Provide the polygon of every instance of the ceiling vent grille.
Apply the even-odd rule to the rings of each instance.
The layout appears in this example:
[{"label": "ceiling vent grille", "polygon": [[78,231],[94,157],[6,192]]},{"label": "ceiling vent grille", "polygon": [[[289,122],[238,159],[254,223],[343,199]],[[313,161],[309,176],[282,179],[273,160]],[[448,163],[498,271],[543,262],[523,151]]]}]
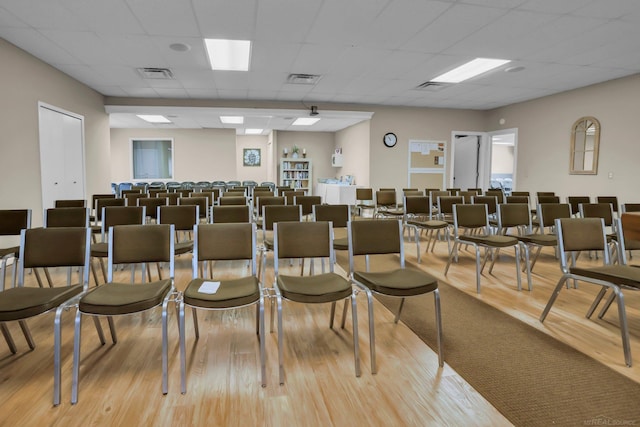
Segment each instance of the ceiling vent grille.
[{"label": "ceiling vent grille", "polygon": [[156,68],[150,67],[148,68],[138,68],[137,70],[144,79],[162,79],[167,80],[174,79],[173,73],[170,69],[166,68]]},{"label": "ceiling vent grille", "polygon": [[287,83],[294,84],[314,85],[318,82],[321,77],[320,75],[310,74],[290,74],[287,79]]},{"label": "ceiling vent grille", "polygon": [[436,92],[445,89],[445,88],[450,86],[450,84],[437,82],[428,81],[424,83],[423,83],[416,87],[416,89],[421,90],[429,91],[432,92]]}]

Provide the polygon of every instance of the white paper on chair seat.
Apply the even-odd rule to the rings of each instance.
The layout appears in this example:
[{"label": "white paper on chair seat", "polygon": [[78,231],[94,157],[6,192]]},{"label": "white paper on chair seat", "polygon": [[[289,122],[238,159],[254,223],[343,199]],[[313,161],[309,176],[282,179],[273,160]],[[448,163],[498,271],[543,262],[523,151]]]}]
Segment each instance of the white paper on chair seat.
[{"label": "white paper on chair seat", "polygon": [[215,294],[218,290],[220,286],[220,282],[218,281],[214,282],[210,281],[204,281],[200,287],[199,286],[198,292],[208,294]]}]

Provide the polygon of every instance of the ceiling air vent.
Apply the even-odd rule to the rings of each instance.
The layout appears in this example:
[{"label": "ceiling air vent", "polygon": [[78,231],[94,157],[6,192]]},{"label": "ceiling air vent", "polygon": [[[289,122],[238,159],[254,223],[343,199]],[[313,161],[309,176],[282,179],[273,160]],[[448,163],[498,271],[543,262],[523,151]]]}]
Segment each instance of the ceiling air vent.
[{"label": "ceiling air vent", "polygon": [[451,85],[450,84],[428,81],[424,83],[423,83],[416,87],[417,88],[415,89],[428,91],[432,92],[436,92],[441,90]]},{"label": "ceiling air vent", "polygon": [[171,70],[167,68],[156,68],[151,67],[147,68],[137,68],[138,71],[144,79],[164,79],[166,80],[174,78]]},{"label": "ceiling air vent", "polygon": [[293,84],[297,84],[314,85],[318,82],[321,76],[313,74],[290,74],[287,79],[287,83]]}]

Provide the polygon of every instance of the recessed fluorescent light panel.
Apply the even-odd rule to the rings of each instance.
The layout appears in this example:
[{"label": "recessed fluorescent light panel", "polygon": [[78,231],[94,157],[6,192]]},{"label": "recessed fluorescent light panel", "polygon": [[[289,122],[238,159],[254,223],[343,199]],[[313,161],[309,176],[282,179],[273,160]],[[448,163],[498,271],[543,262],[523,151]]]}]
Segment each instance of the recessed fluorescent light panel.
[{"label": "recessed fluorescent light panel", "polygon": [[205,44],[212,70],[243,71],[249,71],[249,64],[251,48],[251,42],[247,40],[206,39]]},{"label": "recessed fluorescent light panel", "polygon": [[243,124],[244,122],[244,117],[240,116],[220,116],[220,121],[225,124]]},{"label": "recessed fluorescent light panel", "polygon": [[510,62],[510,60],[483,58],[477,58],[452,70],[430,80],[434,82],[451,83],[458,83],[484,73]]},{"label": "recessed fluorescent light panel", "polygon": [[264,129],[246,129],[245,132],[246,135],[257,135],[262,134],[263,130]]},{"label": "recessed fluorescent light panel", "polygon": [[138,115],[136,116],[150,123],[172,123],[170,120],[165,117],[161,115]]},{"label": "recessed fluorescent light panel", "polygon": [[302,118],[297,118],[292,124],[292,125],[299,126],[309,126],[314,124],[320,120],[320,118],[310,118],[300,117]]}]

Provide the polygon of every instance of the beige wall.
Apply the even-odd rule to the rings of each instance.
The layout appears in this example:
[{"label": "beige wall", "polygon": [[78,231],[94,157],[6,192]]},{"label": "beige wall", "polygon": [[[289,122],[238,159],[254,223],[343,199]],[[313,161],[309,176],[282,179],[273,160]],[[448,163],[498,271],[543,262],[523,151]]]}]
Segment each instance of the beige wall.
[{"label": "beige wall", "polygon": [[[492,130],[502,128],[498,121],[503,118],[505,128],[518,127],[517,163],[517,190],[533,191],[554,191],[562,197],[570,195],[588,195],[594,197],[598,195],[617,195],[620,202],[640,202],[640,195],[634,185],[640,177],[638,162],[640,155],[640,146],[635,128],[638,118],[638,101],[640,97],[640,74],[615,80],[494,110],[487,113],[487,126]],[[568,175],[571,128],[574,122],[582,116],[595,116],[600,122],[602,127],[598,175]],[[613,179],[607,178],[611,171]]]},{"label": "beige wall", "polygon": [[510,145],[492,144],[491,161],[491,173],[502,174],[507,174],[513,172],[514,149],[514,145]]},{"label": "beige wall", "polygon": [[368,120],[337,132],[335,135],[335,149],[342,149],[343,157],[343,166],[340,168],[334,168],[337,177],[344,175],[353,175],[355,178],[355,185],[367,187],[370,185],[370,121]]},{"label": "beige wall", "polygon": [[196,181],[231,180],[242,179],[238,175],[236,167],[236,137],[234,129],[111,129],[111,179],[115,182],[131,181],[131,161],[130,138],[152,138],[159,137],[174,139],[174,151],[173,156],[175,181]]},{"label": "beige wall", "polygon": [[[237,175],[239,180],[252,180],[259,183],[267,180],[268,163],[269,159],[267,152],[268,136],[238,135],[236,141],[236,163]],[[260,166],[256,166],[248,167],[243,165],[243,150],[250,148],[258,148],[261,152],[261,162]]]},{"label": "beige wall", "polygon": [[0,109],[3,113],[0,117],[1,140],[0,174],[3,184],[0,188],[0,208],[31,208],[33,212],[33,226],[42,225],[42,207],[38,119],[38,102],[41,101],[74,113],[84,116],[85,138],[86,194],[89,199],[93,193],[110,192],[110,173],[108,161],[110,154],[108,117],[104,110],[104,98],[98,93],[0,38]]},{"label": "beige wall", "polygon": [[[335,145],[333,132],[307,132],[285,131],[277,131],[277,147],[274,149],[278,156],[278,165],[284,148],[286,146],[291,154],[291,148],[295,145],[299,147],[301,153],[304,148],[307,152],[307,158],[312,160],[313,170],[312,188],[315,188],[318,178],[334,177],[336,173],[335,169],[331,165],[331,156]],[[279,176],[277,182],[279,185]]]}]

